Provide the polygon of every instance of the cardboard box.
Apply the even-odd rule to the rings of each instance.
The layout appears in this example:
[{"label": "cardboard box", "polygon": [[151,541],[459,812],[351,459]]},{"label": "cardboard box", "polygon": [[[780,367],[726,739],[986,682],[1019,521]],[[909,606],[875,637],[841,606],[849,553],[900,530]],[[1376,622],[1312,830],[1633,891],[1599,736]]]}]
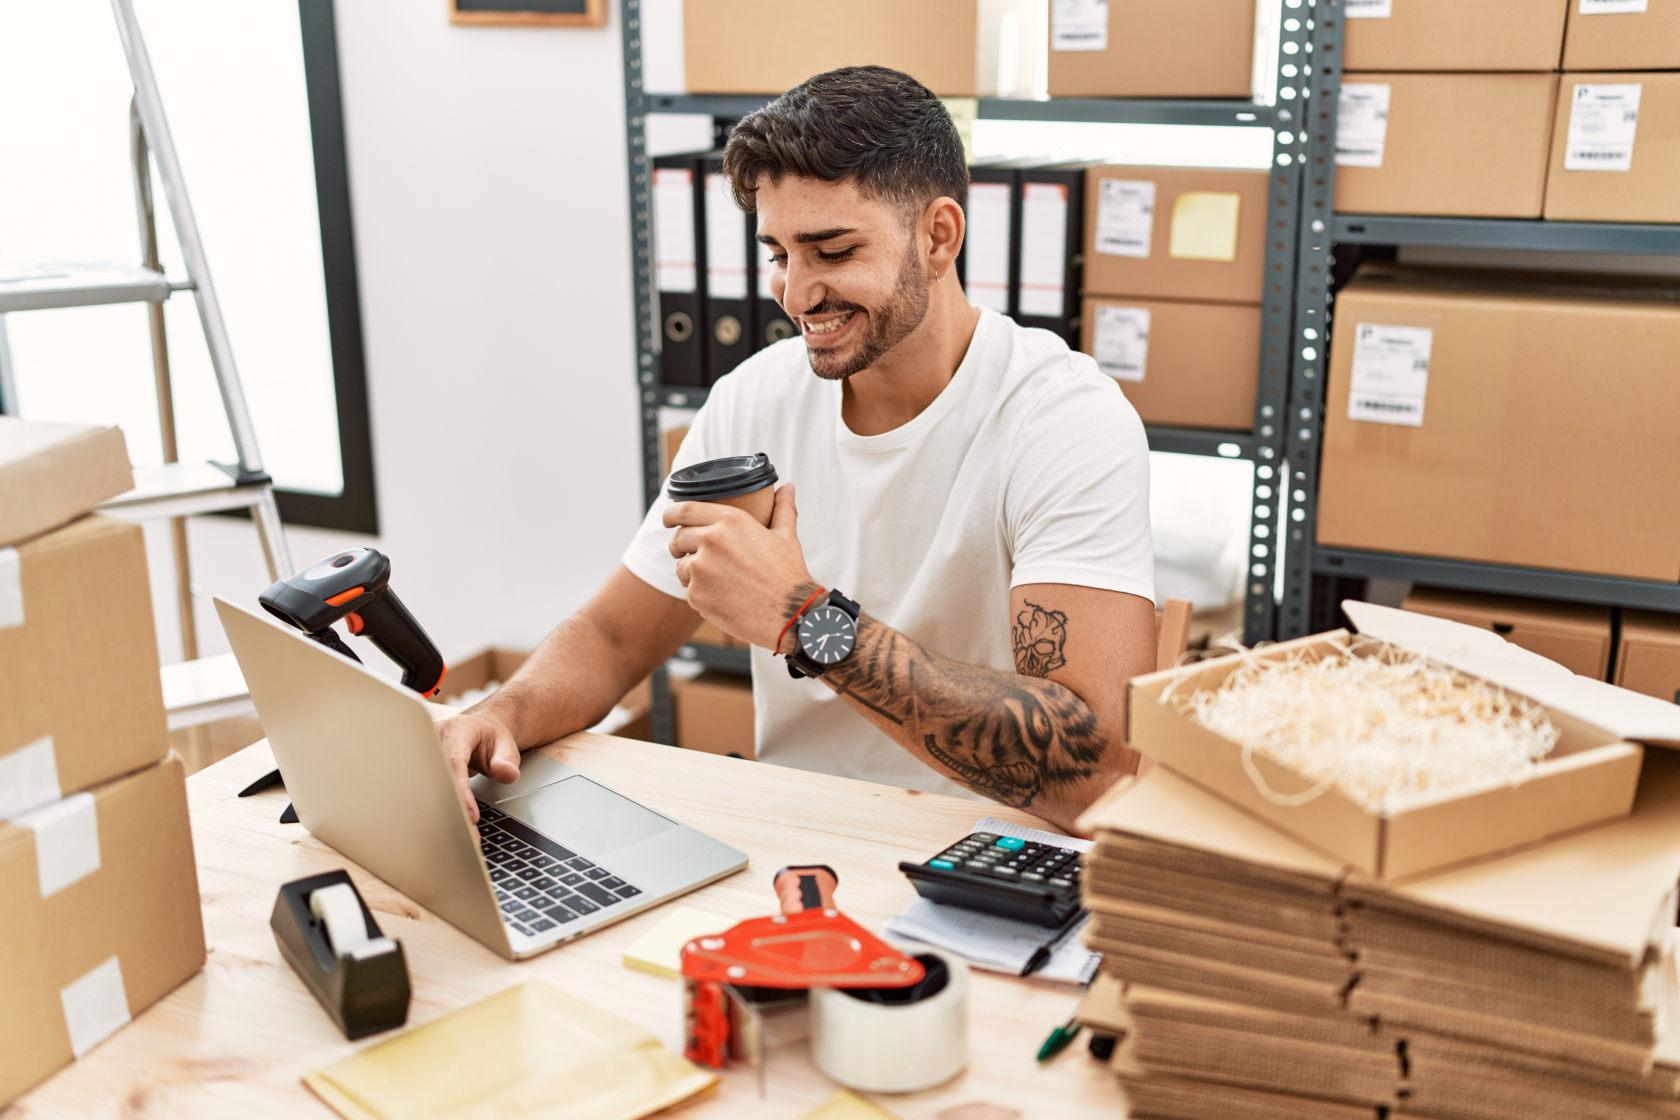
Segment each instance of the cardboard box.
[{"label": "cardboard box", "polygon": [[1264,171],[1163,168],[1112,165],[1093,168],[1087,173],[1083,294],[1088,295],[1259,303],[1264,293],[1265,226],[1270,175]]},{"label": "cardboard box", "polygon": [[1680,704],[1680,615],[1624,609],[1622,615],[1615,684],[1632,691]]},{"label": "cardboard box", "polygon": [[[1059,25],[1051,3],[1048,90],[1051,97],[1228,97],[1248,99],[1252,93],[1255,45],[1255,5],[1249,0],[1108,0],[1106,34],[1092,39],[1083,28]],[[1088,49],[1095,42],[1103,43],[1103,49]],[[1081,49],[1066,49],[1077,42]]]},{"label": "cardboard box", "polygon": [[1603,70],[1659,70],[1680,68],[1680,7],[1671,0],[1652,0],[1633,11],[1629,5],[1606,5],[1600,2],[1574,0],[1570,5],[1561,69],[1568,71]]},{"label": "cardboard box", "polygon": [[134,481],[121,428],[29,421],[0,415],[0,546],[10,545],[66,523],[91,510],[101,502],[133,488]]},{"label": "cardboard box", "polygon": [[1256,305],[1086,298],[1081,315],[1081,350],[1098,358],[1102,371],[1113,377],[1146,423],[1247,431],[1253,427],[1261,328],[1261,308]]},{"label": "cardboard box", "polygon": [[519,669],[530,656],[530,651],[518,651],[493,647],[480,652],[448,666],[439,694],[433,698],[433,702],[446,703],[468,691],[485,689],[491,682],[504,683]]},{"label": "cardboard box", "polygon": [[751,759],[756,759],[752,686],[749,678],[707,670],[686,682],[673,677],[671,682],[675,707],[676,745],[681,748]]},{"label": "cardboard box", "polygon": [[[1557,87],[1556,74],[1414,74],[1390,72],[1345,73],[1339,116],[1334,206],[1340,212],[1535,218],[1541,214]],[[1370,128],[1370,113],[1355,114],[1352,105],[1371,106],[1387,96],[1386,127]]]},{"label": "cardboard box", "polygon": [[1551,71],[1558,68],[1569,0],[1420,0],[1393,0],[1377,18],[1348,18],[1345,23],[1344,69],[1354,71]]},{"label": "cardboard box", "polygon": [[[1261,794],[1245,768],[1243,746],[1197,724],[1159,697],[1171,686],[1178,695],[1217,687],[1249,656],[1271,661],[1300,654],[1316,661],[1348,643],[1356,656],[1381,656],[1388,647],[1377,635],[1386,633],[1389,645],[1416,650],[1462,670],[1461,658],[1438,656],[1442,628],[1469,633],[1460,646],[1475,651],[1469,661],[1487,665],[1503,655],[1487,653],[1493,643],[1510,651],[1509,644],[1469,628],[1364,603],[1344,605],[1363,632],[1357,636],[1337,631],[1201,663],[1187,678],[1181,668],[1135,678],[1129,684],[1129,743],[1170,769],[1254,815],[1377,878],[1401,878],[1508,850],[1551,836],[1626,816],[1631,809],[1644,753],[1639,746],[1625,741],[1623,731],[1596,724],[1553,704],[1552,684],[1583,680],[1552,668],[1535,672],[1519,658],[1516,672],[1530,671],[1527,689],[1514,689],[1545,707],[1562,736],[1551,754],[1520,780],[1422,793],[1405,798],[1385,814],[1373,813],[1332,788],[1298,806],[1280,806]],[[1256,754],[1252,763],[1271,790],[1286,796],[1306,791],[1313,784]]]},{"label": "cardboard box", "polygon": [[[1680,222],[1680,148],[1680,73],[1570,73],[1563,75],[1554,129],[1544,211],[1546,219],[1639,222]],[[1638,86],[1637,120],[1630,149],[1595,145],[1573,156],[1569,132],[1579,101],[1590,100],[1583,86]],[[1578,168],[1596,159],[1591,170]]]},{"label": "cardboard box", "polygon": [[995,91],[996,66],[989,75],[979,73],[979,6],[975,0],[920,0],[912,5],[885,0],[854,0],[841,11],[813,0],[780,0],[772,5],[753,0],[683,0],[685,83],[689,93],[780,94],[819,73],[846,66],[874,64],[908,73],[939,96],[971,97]]},{"label": "cardboard box", "polygon": [[1499,634],[1512,644],[1560,664],[1573,673],[1604,681],[1609,670],[1612,628],[1610,607],[1420,587],[1416,587],[1404,602],[1403,609],[1453,621]]},{"label": "cardboard box", "polygon": [[142,531],[138,525],[99,515],[90,515],[16,547],[11,564],[0,551],[0,682],[4,682],[0,713],[0,818],[156,763],[168,752],[167,728]]},{"label": "cardboard box", "polygon": [[0,1107],[75,1059],[198,971],[207,959],[182,764],[174,758],[0,826],[0,992]]},{"label": "cardboard box", "polygon": [[[1680,579],[1680,447],[1672,421],[1680,412],[1680,381],[1672,366],[1680,347],[1680,310],[1673,291],[1641,287],[1640,278],[1593,277],[1589,288],[1567,279],[1367,266],[1338,296],[1331,348],[1317,527],[1319,544],[1668,581]],[[1430,343],[1424,394],[1375,403],[1415,411],[1401,423],[1365,419],[1372,393],[1351,393],[1357,339],[1364,325],[1404,328],[1376,336]]]}]

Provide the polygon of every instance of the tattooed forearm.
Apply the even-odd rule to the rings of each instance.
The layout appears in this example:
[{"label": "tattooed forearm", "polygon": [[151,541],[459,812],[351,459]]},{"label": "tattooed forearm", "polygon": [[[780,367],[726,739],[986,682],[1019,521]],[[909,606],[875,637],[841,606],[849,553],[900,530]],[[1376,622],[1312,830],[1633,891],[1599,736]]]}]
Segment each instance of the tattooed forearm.
[{"label": "tattooed forearm", "polygon": [[1066,615],[1030,606],[1017,622],[1017,664],[1023,661],[1022,626],[1033,636],[1028,644],[1049,643],[1040,650],[1026,649],[1034,675],[999,671],[955,662],[932,653],[897,632],[866,617],[860,620],[858,645],[852,655],[823,676],[825,683],[885,721],[884,731],[975,792],[1019,808],[1030,808],[1052,819],[1069,819],[1094,795],[1093,782],[1103,781],[1108,743],[1091,708],[1067,687],[1039,678],[1065,663]]}]

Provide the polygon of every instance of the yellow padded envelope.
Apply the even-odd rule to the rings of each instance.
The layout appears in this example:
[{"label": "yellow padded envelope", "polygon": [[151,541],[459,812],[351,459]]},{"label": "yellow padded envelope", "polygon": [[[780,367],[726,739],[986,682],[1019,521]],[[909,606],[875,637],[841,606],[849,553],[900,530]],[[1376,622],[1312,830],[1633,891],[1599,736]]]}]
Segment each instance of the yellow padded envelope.
[{"label": "yellow padded envelope", "polygon": [[1173,207],[1169,245],[1169,256],[1182,259],[1193,259],[1230,262],[1236,259],[1240,204],[1239,194],[1224,192],[1184,192],[1177,196]]},{"label": "yellow padded envelope", "polygon": [[717,1076],[664,1049],[652,1034],[540,980],[531,980],[416,1028],[304,1077],[305,1084],[347,1120],[635,1120],[673,1105],[718,1083]]}]

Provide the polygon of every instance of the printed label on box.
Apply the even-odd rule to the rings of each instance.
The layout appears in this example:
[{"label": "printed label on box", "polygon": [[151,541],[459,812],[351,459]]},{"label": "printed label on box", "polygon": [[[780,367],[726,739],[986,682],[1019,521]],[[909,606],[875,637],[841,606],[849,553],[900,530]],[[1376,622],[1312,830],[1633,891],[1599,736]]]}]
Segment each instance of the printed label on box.
[{"label": "printed label on box", "polygon": [[97,870],[101,867],[96,804],[92,793],[80,792],[13,818],[13,822],[34,832],[40,897],[46,899]]},{"label": "printed label on box", "polygon": [[1564,165],[1566,170],[1630,172],[1642,88],[1641,84],[1577,84],[1573,88]]},{"label": "printed label on box", "polygon": [[1583,15],[1640,13],[1648,11],[1648,0],[1580,0],[1579,13]]},{"label": "printed label on box", "polygon": [[1346,0],[1344,12],[1346,18],[1390,18],[1392,14],[1392,0]]},{"label": "printed label on box", "polygon": [[1019,303],[1019,313],[1025,316],[1061,317],[1064,311],[1064,283],[1067,254],[1068,189],[1065,184],[1028,182],[1023,184],[1022,223],[1022,252]]},{"label": "printed label on box", "polygon": [[1093,337],[1093,355],[1102,373],[1121,381],[1142,382],[1145,378],[1148,339],[1151,315],[1150,310],[1143,308],[1100,305],[1096,308],[1096,318]]},{"label": "printed label on box", "polygon": [[1379,83],[1343,83],[1339,96],[1335,162],[1339,166],[1378,168],[1382,167],[1391,91],[1391,85]]},{"label": "printed label on box", "polygon": [[1430,328],[1358,323],[1355,328],[1356,337],[1351,380],[1348,415],[1350,420],[1418,427],[1422,425],[1433,334]]},{"label": "printed label on box", "polygon": [[21,582],[21,560],[15,547],[0,548],[0,629],[22,626],[25,621],[24,606]]},{"label": "printed label on box", "polygon": [[74,1054],[78,1060],[131,1020],[118,957],[112,956],[60,991],[61,1002]]},{"label": "printed label on box", "polygon": [[1009,257],[1011,237],[1011,188],[1008,184],[980,182],[970,184],[967,211],[966,262],[965,289],[971,304],[1007,313],[1009,289]]},{"label": "printed label on box", "polygon": [[721,174],[708,174],[705,178],[705,213],[708,236],[707,275],[709,296],[724,299],[745,299],[747,295],[746,214],[736,206],[726,177]]},{"label": "printed label on box", "polygon": [[1105,51],[1108,45],[1108,0],[1051,0],[1051,48],[1055,51]]},{"label": "printed label on box", "polygon": [[657,286],[659,290],[675,293],[694,293],[697,289],[697,266],[692,171],[685,169],[663,168],[654,171],[654,212],[653,233]]},{"label": "printed label on box", "polygon": [[1149,257],[1152,240],[1156,184],[1152,181],[1135,181],[1103,178],[1100,183],[1095,249],[1099,253],[1143,259]]},{"label": "printed label on box", "polygon": [[61,796],[53,738],[48,734],[20,748],[0,756],[0,821],[58,800]]}]

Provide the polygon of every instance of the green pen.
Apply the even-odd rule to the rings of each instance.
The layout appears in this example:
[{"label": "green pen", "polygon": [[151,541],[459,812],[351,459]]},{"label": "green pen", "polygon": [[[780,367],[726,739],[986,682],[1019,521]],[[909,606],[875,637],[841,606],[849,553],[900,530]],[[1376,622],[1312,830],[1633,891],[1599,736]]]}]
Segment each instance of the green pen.
[{"label": "green pen", "polygon": [[1082,1029],[1082,1024],[1075,1019],[1071,1019],[1066,1023],[1053,1029],[1039,1049],[1036,1060],[1041,1063],[1047,1061],[1056,1055],[1078,1036]]}]

